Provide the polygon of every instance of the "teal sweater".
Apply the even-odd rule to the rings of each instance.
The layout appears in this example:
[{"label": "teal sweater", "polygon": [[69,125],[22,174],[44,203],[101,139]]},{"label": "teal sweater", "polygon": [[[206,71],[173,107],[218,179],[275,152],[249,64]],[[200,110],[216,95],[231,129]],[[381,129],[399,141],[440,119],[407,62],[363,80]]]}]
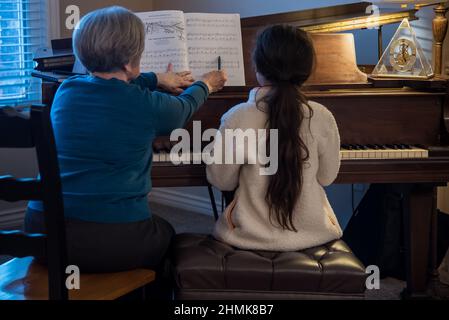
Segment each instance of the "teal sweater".
[{"label": "teal sweater", "polygon": [[[208,99],[208,87],[202,82],[196,82],[178,97],[156,91],[157,79],[155,73],[146,73],[130,83],[116,79],[106,80],[92,76],[77,76],[64,81],[56,93],[51,113],[51,117],[55,135],[62,181],[65,216],[86,221],[106,223],[119,223],[140,221],[151,217],[147,196],[151,189],[152,143],[155,137],[169,135],[173,129],[183,127],[196,110]],[[31,209],[43,211],[42,202],[33,201],[28,204]]]}]

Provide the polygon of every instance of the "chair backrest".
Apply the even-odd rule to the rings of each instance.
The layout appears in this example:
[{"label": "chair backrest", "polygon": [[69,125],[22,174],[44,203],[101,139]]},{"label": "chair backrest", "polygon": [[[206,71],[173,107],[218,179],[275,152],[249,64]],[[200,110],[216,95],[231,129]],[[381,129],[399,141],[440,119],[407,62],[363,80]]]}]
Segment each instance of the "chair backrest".
[{"label": "chair backrest", "polygon": [[0,200],[12,201],[31,200],[41,200],[43,203],[46,227],[46,234],[27,234],[21,231],[0,231],[0,254],[10,255],[15,257],[36,256],[46,256],[49,277],[49,300],[68,300],[68,293],[65,283],[65,269],[67,265],[67,258],[65,228],[61,181],[54,137],[50,117],[50,108],[44,105],[34,105],[28,110],[21,110],[11,107],[0,107],[0,148],[35,148],[37,156],[40,179],[16,179],[11,176],[0,177]]}]

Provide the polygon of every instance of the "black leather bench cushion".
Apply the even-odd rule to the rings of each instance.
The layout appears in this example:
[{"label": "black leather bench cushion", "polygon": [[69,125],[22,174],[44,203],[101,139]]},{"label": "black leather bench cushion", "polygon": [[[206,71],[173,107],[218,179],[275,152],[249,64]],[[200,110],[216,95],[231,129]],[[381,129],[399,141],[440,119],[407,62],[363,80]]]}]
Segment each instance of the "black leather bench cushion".
[{"label": "black leather bench cushion", "polygon": [[296,252],[285,252],[251,251],[241,250],[216,240],[210,236],[197,234],[182,234],[177,236],[175,240],[172,261],[178,288],[182,290],[237,290],[298,292],[359,294],[365,292],[365,268],[342,240],[337,240],[324,245]]}]

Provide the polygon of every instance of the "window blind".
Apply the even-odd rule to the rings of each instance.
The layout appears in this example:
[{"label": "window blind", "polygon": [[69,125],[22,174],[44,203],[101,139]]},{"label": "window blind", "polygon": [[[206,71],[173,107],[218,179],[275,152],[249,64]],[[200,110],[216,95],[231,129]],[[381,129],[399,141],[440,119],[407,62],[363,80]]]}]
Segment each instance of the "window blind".
[{"label": "window blind", "polygon": [[31,72],[34,67],[33,56],[37,49],[46,46],[47,28],[46,7],[45,0],[0,0],[0,105],[11,105],[26,104],[40,101],[41,96],[40,87],[40,80],[31,77]]}]

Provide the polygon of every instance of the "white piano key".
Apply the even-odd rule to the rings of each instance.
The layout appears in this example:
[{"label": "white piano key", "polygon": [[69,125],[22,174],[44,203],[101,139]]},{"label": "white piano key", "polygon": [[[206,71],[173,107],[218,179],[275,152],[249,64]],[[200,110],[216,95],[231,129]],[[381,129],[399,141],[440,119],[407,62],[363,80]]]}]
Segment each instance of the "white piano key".
[{"label": "white piano key", "polygon": [[181,160],[183,164],[189,164],[190,162],[190,154],[188,153],[182,153],[181,156]]},{"label": "white piano key", "polygon": [[428,152],[426,149],[418,148],[411,149],[379,149],[355,150],[340,150],[342,160],[346,160],[351,159],[351,160],[372,159],[384,160],[391,159],[403,159],[424,158],[428,158]]}]

